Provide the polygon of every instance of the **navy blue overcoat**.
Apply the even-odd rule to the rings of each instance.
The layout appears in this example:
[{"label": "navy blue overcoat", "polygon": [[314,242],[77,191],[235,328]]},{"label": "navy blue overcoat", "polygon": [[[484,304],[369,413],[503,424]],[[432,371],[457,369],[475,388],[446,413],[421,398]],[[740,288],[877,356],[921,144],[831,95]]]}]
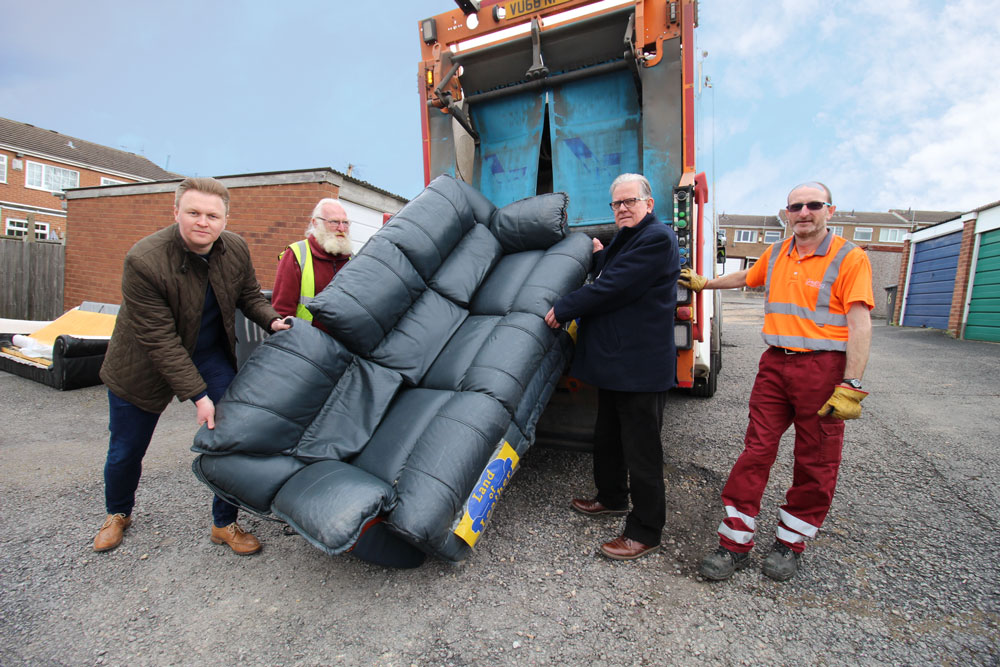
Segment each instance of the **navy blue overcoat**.
[{"label": "navy blue overcoat", "polygon": [[555,317],[560,323],[579,318],[579,333],[570,375],[598,388],[632,392],[656,392],[668,390],[676,385],[676,352],[673,333],[676,298],[676,282],[680,272],[677,239],[672,228],[661,223],[653,212],[633,227],[621,228],[606,248],[594,254],[594,281],[559,299],[554,306]]}]

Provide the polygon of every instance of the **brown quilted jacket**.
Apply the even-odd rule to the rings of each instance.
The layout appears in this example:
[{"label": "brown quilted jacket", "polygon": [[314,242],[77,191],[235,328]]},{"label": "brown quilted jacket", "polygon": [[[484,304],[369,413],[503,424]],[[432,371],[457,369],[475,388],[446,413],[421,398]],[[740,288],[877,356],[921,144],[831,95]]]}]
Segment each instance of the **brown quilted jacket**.
[{"label": "brown quilted jacket", "polygon": [[191,358],[200,328],[207,281],[211,282],[222,316],[230,359],[235,368],[235,309],[239,308],[247,318],[268,330],[271,321],[279,316],[262,294],[245,241],[235,233],[224,231],[212,248],[208,262],[188,250],[175,223],[139,241],[126,255],[122,280],[122,304],[100,374],[101,378],[112,392],[148,412],[161,413],[175,395],[182,402],[206,390],[206,386]]}]

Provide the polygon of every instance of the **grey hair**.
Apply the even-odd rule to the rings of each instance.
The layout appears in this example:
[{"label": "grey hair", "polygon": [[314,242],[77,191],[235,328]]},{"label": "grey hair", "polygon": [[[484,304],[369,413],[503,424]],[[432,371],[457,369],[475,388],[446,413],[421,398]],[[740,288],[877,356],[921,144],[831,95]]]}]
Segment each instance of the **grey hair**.
[{"label": "grey hair", "polygon": [[826,201],[828,204],[832,204],[832,195],[828,187],[823,183],[816,181],[802,183],[796,186],[789,192],[789,196],[795,191],[801,188],[805,187],[824,190],[826,197]]},{"label": "grey hair", "polygon": [[640,196],[647,199],[652,197],[652,193],[650,184],[647,178],[640,174],[632,173],[624,173],[615,178],[610,188],[611,197],[613,198],[615,189],[622,184],[635,182],[640,184]]}]

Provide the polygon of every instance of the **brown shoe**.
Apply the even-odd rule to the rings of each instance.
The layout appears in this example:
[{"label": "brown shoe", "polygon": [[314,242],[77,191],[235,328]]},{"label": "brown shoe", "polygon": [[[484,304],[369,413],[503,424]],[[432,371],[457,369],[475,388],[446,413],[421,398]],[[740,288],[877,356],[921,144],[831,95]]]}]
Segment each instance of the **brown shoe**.
[{"label": "brown shoe", "polygon": [[130,516],[126,516],[122,513],[108,514],[106,519],[94,540],[93,547],[94,551],[98,552],[102,552],[114,549],[122,542],[124,530],[129,527],[132,521]]},{"label": "brown shoe", "polygon": [[603,515],[622,515],[627,513],[627,509],[612,509],[605,506],[596,500],[580,499],[573,499],[570,506],[575,510],[581,513],[592,516]]},{"label": "brown shoe", "polygon": [[622,536],[606,543],[601,546],[601,552],[609,558],[619,560],[633,560],[659,549],[659,545],[651,546],[646,545],[626,537]]},{"label": "brown shoe", "polygon": [[253,554],[261,550],[261,544],[255,536],[245,531],[235,522],[221,528],[213,525],[211,535],[211,541],[216,544],[228,544],[233,551],[239,555],[248,555]]}]

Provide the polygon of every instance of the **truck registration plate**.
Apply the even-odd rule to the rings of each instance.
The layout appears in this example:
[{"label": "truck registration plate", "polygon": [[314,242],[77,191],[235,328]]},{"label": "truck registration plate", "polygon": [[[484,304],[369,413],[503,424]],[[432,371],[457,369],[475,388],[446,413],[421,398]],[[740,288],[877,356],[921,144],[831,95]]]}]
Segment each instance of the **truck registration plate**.
[{"label": "truck registration plate", "polygon": [[537,12],[564,3],[571,1],[569,0],[509,0],[505,3],[506,17],[508,19],[515,18]]}]

